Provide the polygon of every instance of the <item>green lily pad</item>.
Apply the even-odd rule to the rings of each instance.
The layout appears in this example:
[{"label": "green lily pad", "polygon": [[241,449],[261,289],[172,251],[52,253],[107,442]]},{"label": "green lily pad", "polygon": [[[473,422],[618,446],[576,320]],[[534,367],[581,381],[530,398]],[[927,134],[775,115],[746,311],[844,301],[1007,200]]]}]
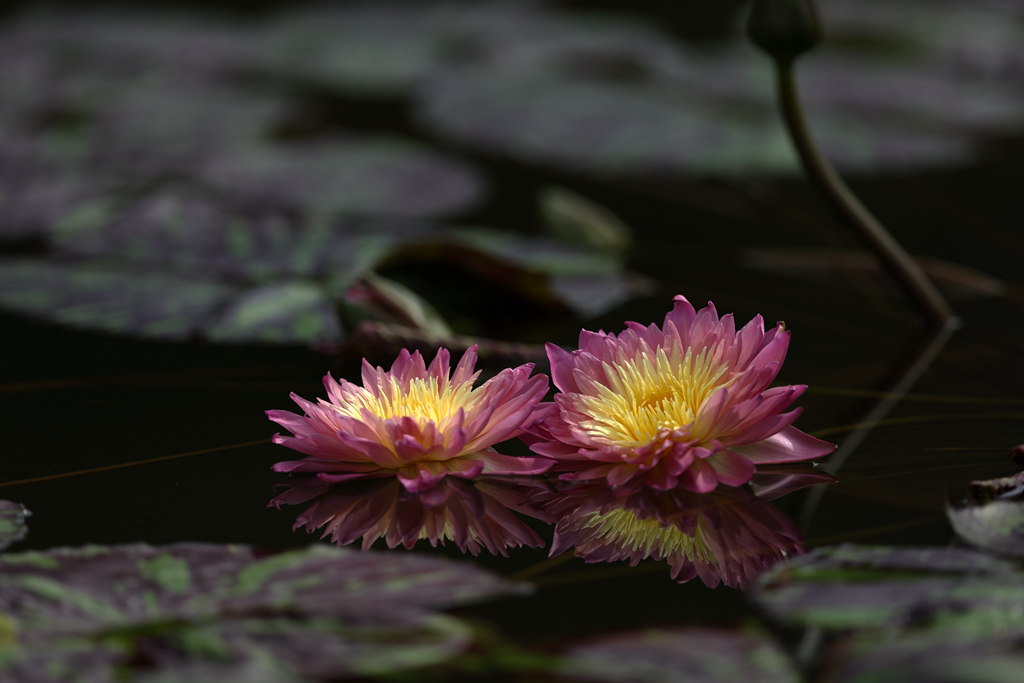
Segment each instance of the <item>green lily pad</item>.
[{"label": "green lily pad", "polygon": [[970,614],[985,616],[979,620],[1006,619],[1024,629],[1024,614],[1015,614],[1016,606],[1024,597],[1024,575],[1014,563],[966,549],[936,548],[862,547],[849,544],[816,549],[810,553],[775,566],[759,578],[756,600],[775,615],[804,625],[831,629],[854,628],[876,628],[923,619],[942,614],[955,614],[966,620]]},{"label": "green lily pad", "polygon": [[744,683],[751,681],[770,683],[796,683],[802,679],[784,651],[767,636],[757,632],[703,629],[652,630],[644,632],[604,637],[573,646],[567,653],[560,672],[566,675],[611,683]]},{"label": "green lily pad", "polygon": [[206,279],[177,277],[137,270],[120,269],[102,265],[53,263],[35,259],[11,259],[0,259],[0,304],[6,309],[68,325],[118,333],[130,332],[147,337],[184,340],[200,334],[201,330],[217,318],[217,313],[240,293],[239,287]]},{"label": "green lily pad", "polygon": [[23,538],[27,532],[26,518],[32,514],[21,504],[0,499],[0,551]]},{"label": "green lily pad", "polygon": [[830,671],[828,680],[848,683],[915,681],[954,683],[979,681],[996,683],[1017,680],[1024,665],[1024,651],[1018,646],[1024,636],[1024,572],[1017,563],[967,549],[839,545],[821,548],[772,568],[760,578],[753,598],[771,614],[791,624],[828,631],[830,644],[822,656]]},{"label": "green lily pad", "polygon": [[14,628],[15,642],[0,661],[0,671],[19,679],[45,673],[41,680],[73,680],[83,669],[98,681],[134,673],[163,676],[153,680],[187,680],[181,676],[198,671],[208,678],[218,671],[242,681],[241,672],[254,671],[264,680],[329,680],[415,668],[445,660],[467,647],[472,631],[456,619],[433,610],[511,593],[512,587],[498,578],[468,565],[419,556],[353,552],[322,546],[262,557],[248,547],[184,544],[161,547],[142,545],[79,548],[6,555],[0,562],[0,609]]}]

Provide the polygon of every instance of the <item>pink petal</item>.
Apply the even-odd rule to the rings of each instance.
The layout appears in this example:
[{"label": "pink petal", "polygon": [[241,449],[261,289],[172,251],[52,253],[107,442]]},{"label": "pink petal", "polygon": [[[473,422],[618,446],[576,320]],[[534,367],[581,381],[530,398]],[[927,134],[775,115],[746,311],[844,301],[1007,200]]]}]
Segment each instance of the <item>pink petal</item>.
[{"label": "pink petal", "polygon": [[730,446],[729,449],[756,463],[762,464],[791,462],[811,459],[824,456],[832,452],[836,448],[834,444],[813,437],[791,426],[787,426],[777,433],[765,439],[753,443],[736,446]]},{"label": "pink petal", "polygon": [[739,486],[750,481],[756,470],[754,463],[748,459],[729,450],[721,450],[706,461],[716,470],[720,482],[729,486]]}]

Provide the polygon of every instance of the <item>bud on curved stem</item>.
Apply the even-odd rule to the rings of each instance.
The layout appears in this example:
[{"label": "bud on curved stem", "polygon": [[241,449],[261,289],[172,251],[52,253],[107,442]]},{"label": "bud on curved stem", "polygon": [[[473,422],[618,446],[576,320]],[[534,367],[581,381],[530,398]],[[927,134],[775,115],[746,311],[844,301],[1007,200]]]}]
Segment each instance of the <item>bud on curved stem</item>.
[{"label": "bud on curved stem", "polygon": [[779,105],[789,133],[807,176],[879,256],[882,262],[912,298],[920,304],[932,324],[940,329],[954,324],[955,316],[942,296],[913,259],[852,192],[821,153],[808,129],[798,95],[794,76],[793,63],[798,55],[808,50],[820,39],[822,32],[813,0],[755,0],[748,22],[748,32],[751,39],[771,56],[775,62]]},{"label": "bud on curved stem", "polygon": [[815,5],[813,0],[755,0],[748,18],[747,33],[751,40],[775,59],[781,61],[791,61],[799,55],[813,48],[822,39],[822,28]]}]

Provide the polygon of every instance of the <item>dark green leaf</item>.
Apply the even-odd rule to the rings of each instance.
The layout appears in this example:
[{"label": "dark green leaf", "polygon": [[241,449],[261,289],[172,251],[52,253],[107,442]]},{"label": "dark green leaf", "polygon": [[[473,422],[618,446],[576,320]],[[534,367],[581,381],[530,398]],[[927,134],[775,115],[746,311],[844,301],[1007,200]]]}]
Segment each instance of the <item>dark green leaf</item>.
[{"label": "dark green leaf", "polygon": [[106,547],[99,546],[7,555],[0,562],[0,609],[14,626],[17,644],[0,666],[14,677],[47,671],[42,680],[72,680],[72,673],[86,666],[97,681],[117,670],[130,671],[142,661],[163,672],[161,680],[184,680],[198,670],[207,680],[218,671],[242,681],[242,672],[255,671],[265,680],[290,680],[298,676],[329,679],[414,668],[441,661],[461,651],[471,640],[471,631],[457,619],[431,611],[512,592],[512,586],[471,566],[408,554],[359,553],[320,545],[263,558],[244,546],[182,544],[160,547],[141,545]]},{"label": "dark green leaf", "polygon": [[588,680],[629,683],[741,683],[753,681],[768,683],[796,683],[801,680],[788,657],[776,643],[766,636],[757,632],[694,629],[690,630],[651,630],[646,632],[606,637],[574,646],[568,653],[562,671],[567,675],[584,677]]}]

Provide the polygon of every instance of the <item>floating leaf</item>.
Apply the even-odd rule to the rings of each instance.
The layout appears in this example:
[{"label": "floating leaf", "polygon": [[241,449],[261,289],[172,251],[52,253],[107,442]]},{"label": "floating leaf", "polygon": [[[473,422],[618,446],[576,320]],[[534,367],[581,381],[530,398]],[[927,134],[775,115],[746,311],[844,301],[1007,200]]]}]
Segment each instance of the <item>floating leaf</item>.
[{"label": "floating leaf", "polygon": [[566,675],[584,677],[588,680],[629,683],[746,683],[750,681],[769,683],[796,683],[802,679],[784,651],[768,637],[757,632],[741,631],[687,629],[683,630],[652,630],[641,633],[605,637],[577,645],[570,649],[560,671]]},{"label": "floating leaf", "polygon": [[331,139],[288,146],[248,146],[230,150],[227,154],[213,160],[201,172],[202,179],[214,186],[232,191],[238,195],[273,200],[317,213],[425,217],[452,213],[470,206],[481,198],[484,188],[482,179],[467,165],[413,143],[394,138],[360,139],[349,140]]},{"label": "floating leaf", "polygon": [[460,652],[470,641],[470,630],[455,618],[434,613],[432,608],[453,606],[511,592],[508,584],[471,566],[418,556],[352,552],[321,546],[262,557],[243,546],[185,544],[160,547],[140,545],[67,549],[7,555],[0,562],[0,608],[16,625],[17,644],[0,663],[0,669],[15,678],[46,674],[41,680],[72,680],[72,673],[84,669],[101,681],[144,663],[169,679],[199,669],[205,676],[219,670],[242,681],[241,672],[254,671],[267,680],[291,680],[298,676],[325,679],[383,673],[433,664]]},{"label": "floating leaf", "polygon": [[968,486],[966,499],[961,502],[954,501],[947,504],[946,514],[956,534],[972,545],[986,551],[1024,558],[1024,472],[1012,476],[991,480],[971,482]]},{"label": "floating leaf", "polygon": [[755,598],[762,606],[791,623],[844,633],[825,654],[833,679],[845,683],[875,681],[1012,681],[1024,664],[1024,653],[1017,644],[1024,635],[1024,615],[1018,607],[1024,599],[1024,574],[1016,563],[969,550],[946,548],[910,548],[843,545],[822,548],[773,568],[761,578]]},{"label": "floating leaf", "polygon": [[[0,550],[6,549],[9,545],[23,539],[27,532],[26,518],[32,514],[21,504],[0,499]],[[0,635],[0,645],[2,645],[2,635]]]},{"label": "floating leaf", "polygon": [[1024,630],[1024,616],[1015,607],[1024,597],[1024,575],[1014,563],[970,550],[947,548],[912,548],[842,545],[816,549],[807,555],[775,566],[761,577],[756,595],[758,602],[785,619],[807,625],[833,629],[878,627],[927,621],[937,615],[950,614],[965,621],[997,619]]},{"label": "floating leaf", "polygon": [[142,271],[112,268],[107,266],[53,263],[32,259],[0,259],[0,304],[7,309],[69,325],[119,333],[129,332],[143,336],[167,339],[185,339],[199,334],[205,324],[215,320],[217,312],[239,293],[239,287],[197,278],[188,279]]}]

